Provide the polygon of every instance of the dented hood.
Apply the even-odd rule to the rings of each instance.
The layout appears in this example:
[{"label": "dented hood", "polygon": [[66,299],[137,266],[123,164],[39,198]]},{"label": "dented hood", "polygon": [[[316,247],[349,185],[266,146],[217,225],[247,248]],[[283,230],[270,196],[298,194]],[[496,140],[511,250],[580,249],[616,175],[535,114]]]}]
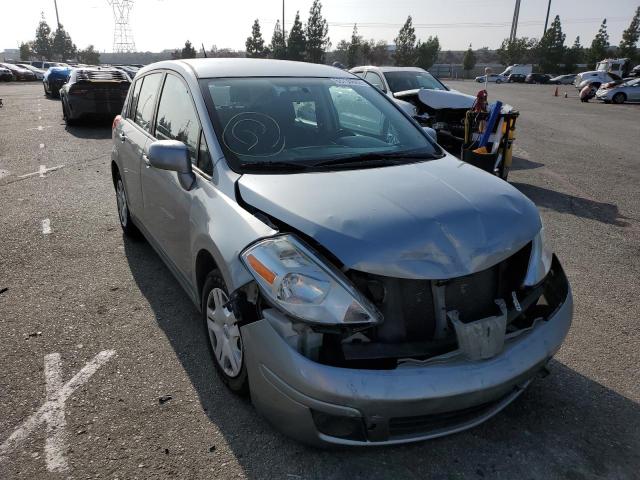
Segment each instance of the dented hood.
[{"label": "dented hood", "polygon": [[394,93],[394,97],[401,100],[417,95],[418,99],[424,104],[434,109],[469,109],[473,106],[476,97],[458,92],[454,90],[447,91],[443,90],[423,89],[417,89]]},{"label": "dented hood", "polygon": [[334,255],[348,268],[381,275],[415,279],[442,279],[466,275],[489,267],[513,254],[534,238],[541,227],[539,215],[533,203],[511,185],[473,166],[448,156],[442,159],[405,165],[358,170],[268,175],[246,174],[239,179],[239,192],[245,202],[311,237]]}]

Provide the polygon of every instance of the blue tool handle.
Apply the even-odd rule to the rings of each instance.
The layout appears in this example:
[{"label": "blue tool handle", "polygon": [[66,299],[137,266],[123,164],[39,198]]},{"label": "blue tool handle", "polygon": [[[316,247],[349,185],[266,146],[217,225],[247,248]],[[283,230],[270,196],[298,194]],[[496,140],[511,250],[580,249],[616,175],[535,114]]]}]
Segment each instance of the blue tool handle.
[{"label": "blue tool handle", "polygon": [[478,147],[484,147],[488,144],[489,138],[491,134],[501,112],[502,106],[502,102],[496,101],[492,109],[487,122],[486,127],[480,139]]}]

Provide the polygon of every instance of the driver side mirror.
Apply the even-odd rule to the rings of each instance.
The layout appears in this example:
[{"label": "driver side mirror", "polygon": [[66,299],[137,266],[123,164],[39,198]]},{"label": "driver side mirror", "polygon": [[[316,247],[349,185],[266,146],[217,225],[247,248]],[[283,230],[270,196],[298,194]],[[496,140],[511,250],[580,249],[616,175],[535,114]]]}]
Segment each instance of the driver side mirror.
[{"label": "driver side mirror", "polygon": [[176,172],[180,184],[185,190],[189,191],[195,186],[195,176],[193,172],[188,149],[184,143],[174,140],[161,140],[151,143],[146,154],[145,162],[154,168]]}]

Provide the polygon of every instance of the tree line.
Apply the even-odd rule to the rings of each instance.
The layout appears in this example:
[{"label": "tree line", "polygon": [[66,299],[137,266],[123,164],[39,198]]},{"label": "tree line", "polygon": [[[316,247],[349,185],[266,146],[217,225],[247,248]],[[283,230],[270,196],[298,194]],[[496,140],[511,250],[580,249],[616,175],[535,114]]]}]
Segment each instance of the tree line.
[{"label": "tree line", "polygon": [[57,29],[53,31],[42,16],[35,33],[35,39],[25,43],[21,43],[19,48],[21,61],[28,61],[33,59],[44,60],[53,60],[63,62],[76,59],[79,63],[83,63],[95,65],[100,63],[100,54],[95,50],[93,45],[89,45],[86,49],[78,49],[72,40],[70,35],[64,28],[62,24],[58,24]]},{"label": "tree line", "polygon": [[[566,37],[562,30],[561,18],[557,15],[551,25],[540,39],[522,37],[511,40],[505,38],[497,52],[501,64],[508,65],[519,63],[529,63],[538,64],[541,73],[556,73],[562,70],[568,73],[574,72],[577,64],[584,64],[594,65],[599,61],[612,55],[606,17],[602,22],[589,47],[583,47],[579,35],[570,46],[565,45]],[[638,7],[628,28],[624,30],[621,41],[618,46],[615,55],[621,58],[628,58],[633,61],[640,62],[640,57],[637,46],[640,35],[640,7]]]}]

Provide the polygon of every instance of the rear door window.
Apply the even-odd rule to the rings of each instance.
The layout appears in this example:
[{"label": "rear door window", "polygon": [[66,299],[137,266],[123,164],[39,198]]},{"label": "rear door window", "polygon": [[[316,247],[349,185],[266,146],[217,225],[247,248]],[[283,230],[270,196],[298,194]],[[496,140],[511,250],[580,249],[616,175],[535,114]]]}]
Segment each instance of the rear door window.
[{"label": "rear door window", "polygon": [[136,107],[134,119],[135,123],[151,134],[151,128],[154,110],[159,87],[163,74],[159,72],[147,75],[142,79],[143,81],[136,104]]},{"label": "rear door window", "polygon": [[200,124],[188,89],[182,80],[172,74],[168,74],[164,84],[158,108],[155,137],[161,140],[176,140],[185,144],[188,148],[191,161],[195,166],[197,159],[198,146],[200,135]]}]

